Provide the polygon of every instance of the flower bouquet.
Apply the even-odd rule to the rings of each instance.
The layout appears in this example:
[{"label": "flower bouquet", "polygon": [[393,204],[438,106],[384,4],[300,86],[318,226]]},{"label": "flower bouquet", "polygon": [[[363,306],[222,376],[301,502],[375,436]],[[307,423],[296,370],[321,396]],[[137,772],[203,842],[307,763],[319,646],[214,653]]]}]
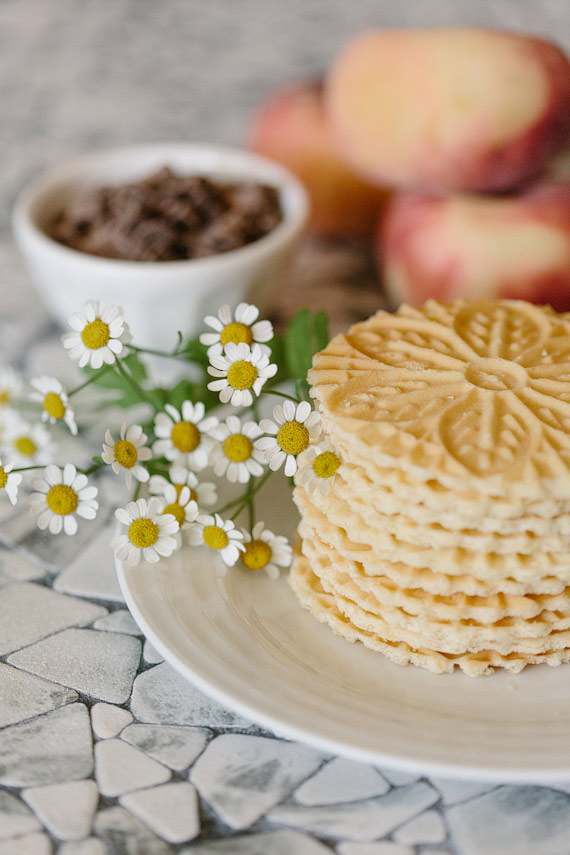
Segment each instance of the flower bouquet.
[{"label": "flower bouquet", "polygon": [[[206,330],[196,339],[185,340],[181,332],[172,351],[156,351],[135,346],[121,308],[90,300],[83,311],[69,317],[70,332],[62,336],[63,346],[87,376],[84,381],[69,391],[54,377],[31,378],[28,385],[12,367],[0,369],[0,494],[16,505],[24,477],[29,476],[32,492],[27,499],[40,529],[55,534],[75,535],[79,520],[92,521],[98,513],[96,478],[107,469],[125,480],[133,499],[114,513],[123,530],[110,541],[117,558],[133,565],[157,562],[184,545],[207,547],[219,556],[216,565],[220,573],[239,562],[250,571],[264,570],[272,580],[291,562],[292,548],[286,537],[269,530],[256,513],[256,497],[260,489],[279,469],[288,480],[298,471],[298,480],[310,489],[327,491],[341,461],[321,440],[320,417],[308,401],[308,389],[305,379],[313,354],[328,343],[326,316],[301,310],[281,336],[275,335],[271,322],[259,319],[256,306],[241,302],[234,311],[223,305],[216,316],[203,319]],[[151,415],[140,424],[126,418],[118,434],[102,427],[101,447],[88,468],[80,469],[73,462],[54,461],[51,431],[63,428],[76,435],[79,431],[76,402],[82,391],[94,384],[126,410],[145,404]],[[170,389],[152,384],[145,356],[175,360],[189,371]],[[208,471],[244,488],[236,498],[220,504],[217,485],[208,478]],[[259,399],[267,395],[279,398],[269,418],[259,418]]]}]

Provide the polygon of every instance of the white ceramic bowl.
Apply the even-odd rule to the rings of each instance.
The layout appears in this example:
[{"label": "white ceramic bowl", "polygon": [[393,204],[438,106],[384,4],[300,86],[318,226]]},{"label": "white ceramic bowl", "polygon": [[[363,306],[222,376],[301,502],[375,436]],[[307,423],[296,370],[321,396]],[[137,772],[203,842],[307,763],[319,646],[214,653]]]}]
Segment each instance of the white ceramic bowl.
[{"label": "white ceramic bowl", "polygon": [[[92,298],[122,306],[136,342],[142,346],[168,349],[175,343],[177,330],[189,335],[198,331],[205,315],[215,313],[219,305],[227,303],[233,306],[245,299],[265,309],[270,295],[279,285],[306,221],[308,210],[307,194],[298,180],[282,167],[266,159],[239,149],[197,144],[162,144],[158,143],[120,148],[78,158],[47,172],[23,190],[16,202],[13,214],[13,226],[16,240],[44,303],[53,316],[64,326],[70,314]],[[201,259],[160,262],[129,261],[101,258],[66,247],[47,235],[44,228],[67,201],[91,188],[135,181],[166,165],[181,174],[196,174],[222,181],[251,181],[265,183],[278,188],[284,220],[267,235],[241,248]]]}]

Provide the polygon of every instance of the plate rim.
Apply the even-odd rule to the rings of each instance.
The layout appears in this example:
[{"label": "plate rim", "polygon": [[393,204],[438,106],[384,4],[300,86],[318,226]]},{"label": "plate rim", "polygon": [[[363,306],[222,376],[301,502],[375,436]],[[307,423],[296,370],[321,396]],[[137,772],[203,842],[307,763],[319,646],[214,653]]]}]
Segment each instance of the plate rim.
[{"label": "plate rim", "polygon": [[145,616],[128,581],[124,562],[115,558],[115,567],[120,588],[129,610],[145,636],[168,663],[183,677],[201,691],[225,707],[252,722],[274,733],[277,737],[295,741],[327,754],[417,775],[461,781],[503,784],[551,784],[562,781],[567,782],[570,777],[570,761],[567,769],[541,769],[507,768],[503,766],[475,765],[451,761],[439,762],[431,760],[419,760],[397,753],[366,749],[342,740],[322,735],[309,727],[294,724],[287,718],[281,718],[252,705],[232,692],[224,689],[215,679],[206,675],[199,666],[190,664],[178,656],[161,637]]}]

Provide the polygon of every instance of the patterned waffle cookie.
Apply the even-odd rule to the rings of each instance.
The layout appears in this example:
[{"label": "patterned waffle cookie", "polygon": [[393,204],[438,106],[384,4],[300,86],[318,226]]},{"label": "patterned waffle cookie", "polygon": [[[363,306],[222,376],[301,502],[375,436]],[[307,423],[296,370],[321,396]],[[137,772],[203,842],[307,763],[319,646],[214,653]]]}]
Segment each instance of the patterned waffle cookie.
[{"label": "patterned waffle cookie", "polygon": [[372,459],[377,466],[400,469],[421,482],[435,479],[450,490],[473,490],[500,497],[519,497],[529,501],[570,497],[570,317],[519,301],[438,303],[430,300],[421,310],[404,306],[394,315],[381,312],[334,339],[315,359],[309,378],[322,415],[323,425],[333,444],[351,462],[351,448],[362,459]]}]

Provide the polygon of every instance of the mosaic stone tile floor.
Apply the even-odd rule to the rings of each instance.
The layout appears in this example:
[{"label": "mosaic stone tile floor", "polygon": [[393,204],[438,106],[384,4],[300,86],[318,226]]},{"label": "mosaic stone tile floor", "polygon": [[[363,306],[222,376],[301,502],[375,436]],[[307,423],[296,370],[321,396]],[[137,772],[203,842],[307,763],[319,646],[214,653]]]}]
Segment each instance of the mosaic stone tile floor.
[{"label": "mosaic stone tile floor", "polygon": [[[123,603],[108,545],[111,523],[110,488],[102,481],[103,506],[95,523],[82,526],[78,536],[54,538],[38,531],[26,509],[0,505],[0,855],[216,855],[463,855],[568,855],[570,832],[570,786],[519,787],[429,779],[327,756],[305,746],[281,740],[214,702],[182,679],[145,640]],[[18,301],[0,319],[0,341],[8,337],[19,345],[11,350],[23,371],[42,369],[68,379],[73,366],[64,359],[53,329],[34,305],[24,278]],[[95,429],[73,453],[91,454],[99,432]]]}]

